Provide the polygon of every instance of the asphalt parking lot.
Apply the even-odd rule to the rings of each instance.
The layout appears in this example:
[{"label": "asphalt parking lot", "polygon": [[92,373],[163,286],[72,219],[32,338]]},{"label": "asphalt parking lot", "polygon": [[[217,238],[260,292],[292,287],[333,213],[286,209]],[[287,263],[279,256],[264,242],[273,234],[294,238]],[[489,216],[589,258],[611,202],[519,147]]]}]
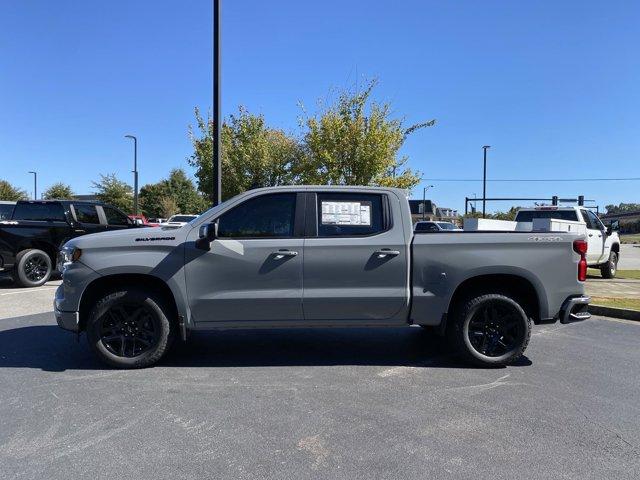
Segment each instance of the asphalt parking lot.
[{"label": "asphalt parking lot", "polygon": [[[0,287],[0,478],[118,478],[123,479],[214,478],[219,479],[390,478],[423,479],[427,478],[632,479],[640,478],[640,323],[597,318],[579,324],[536,326],[525,360],[518,365],[502,369],[476,369],[457,363],[437,339],[421,329],[331,329],[227,332],[193,335],[188,344],[179,346],[157,368],[123,372],[105,368],[91,357],[83,337],[77,344],[74,336],[57,328],[50,312],[52,290],[12,290],[7,284]],[[32,309],[34,314],[6,314],[16,312]]]}]

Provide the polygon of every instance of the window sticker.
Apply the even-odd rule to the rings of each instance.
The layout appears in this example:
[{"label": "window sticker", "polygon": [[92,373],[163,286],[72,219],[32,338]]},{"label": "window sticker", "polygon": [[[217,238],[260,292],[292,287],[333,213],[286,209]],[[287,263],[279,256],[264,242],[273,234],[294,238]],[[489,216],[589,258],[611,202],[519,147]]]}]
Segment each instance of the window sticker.
[{"label": "window sticker", "polygon": [[371,207],[372,203],[368,201],[360,202],[338,201],[322,201],[321,204],[322,213],[321,222],[324,225],[342,225],[367,226],[371,226]]}]

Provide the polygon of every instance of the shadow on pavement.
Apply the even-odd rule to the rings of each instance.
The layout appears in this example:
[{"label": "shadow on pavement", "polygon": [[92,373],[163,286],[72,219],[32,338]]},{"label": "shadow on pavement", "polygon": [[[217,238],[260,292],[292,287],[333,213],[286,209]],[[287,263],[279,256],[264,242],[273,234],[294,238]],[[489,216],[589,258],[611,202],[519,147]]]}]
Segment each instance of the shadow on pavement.
[{"label": "shadow on pavement", "polygon": [[[326,366],[343,365],[408,366],[430,368],[473,368],[452,356],[443,339],[419,328],[337,328],[333,329],[291,329],[224,331],[192,334],[187,343],[177,342],[172,350],[159,364],[164,367],[236,367],[267,366]],[[78,344],[75,335],[64,331],[54,325],[39,325],[0,331],[0,368],[33,368],[51,371],[109,369],[91,355],[84,336]],[[533,363],[525,357],[514,366],[528,366]]]}]

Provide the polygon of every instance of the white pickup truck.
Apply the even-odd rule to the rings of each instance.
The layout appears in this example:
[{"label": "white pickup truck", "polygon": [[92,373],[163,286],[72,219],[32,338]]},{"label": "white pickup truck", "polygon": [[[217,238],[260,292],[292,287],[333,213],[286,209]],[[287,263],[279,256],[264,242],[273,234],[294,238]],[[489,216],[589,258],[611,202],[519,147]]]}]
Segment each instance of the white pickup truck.
[{"label": "white pickup truck", "polygon": [[587,260],[589,266],[600,269],[603,278],[615,278],[620,254],[620,240],[617,231],[617,224],[606,228],[596,214],[582,206],[573,207],[549,206],[541,206],[533,208],[523,208],[519,210],[515,218],[518,230],[537,230],[541,225],[534,225],[534,221],[541,219],[548,219],[560,221],[570,228],[558,228],[561,226],[551,224],[550,230],[560,230],[569,231],[572,224],[584,229],[588,243]]}]

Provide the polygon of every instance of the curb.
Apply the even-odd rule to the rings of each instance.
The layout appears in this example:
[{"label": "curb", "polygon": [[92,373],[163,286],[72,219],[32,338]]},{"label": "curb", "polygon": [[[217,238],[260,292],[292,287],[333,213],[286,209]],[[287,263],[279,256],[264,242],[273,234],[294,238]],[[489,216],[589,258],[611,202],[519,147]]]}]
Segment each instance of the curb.
[{"label": "curb", "polygon": [[640,311],[620,308],[596,305],[590,304],[588,308],[589,312],[594,315],[605,316],[635,321],[640,321]]}]

